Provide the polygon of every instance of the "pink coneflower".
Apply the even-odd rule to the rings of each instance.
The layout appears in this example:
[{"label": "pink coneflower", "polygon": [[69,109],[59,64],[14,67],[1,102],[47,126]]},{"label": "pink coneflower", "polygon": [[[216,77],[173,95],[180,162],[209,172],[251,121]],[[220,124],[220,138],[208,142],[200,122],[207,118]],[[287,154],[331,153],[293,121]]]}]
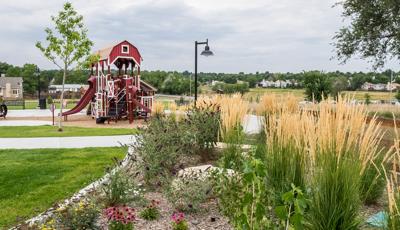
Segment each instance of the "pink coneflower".
[{"label": "pink coneflower", "polygon": [[117,206],[115,207],[110,207],[103,210],[103,213],[109,222],[114,221],[122,223],[126,225],[127,224],[132,223],[136,220],[134,212],[135,210],[132,208],[125,206]]}]

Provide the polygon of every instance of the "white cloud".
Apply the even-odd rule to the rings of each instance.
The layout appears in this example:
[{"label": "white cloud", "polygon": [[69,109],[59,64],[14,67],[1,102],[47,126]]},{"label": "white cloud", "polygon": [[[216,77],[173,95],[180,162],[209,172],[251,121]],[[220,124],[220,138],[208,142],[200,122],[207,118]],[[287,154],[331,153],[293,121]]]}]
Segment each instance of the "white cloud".
[{"label": "white cloud", "polygon": [[[71,2],[79,13],[83,15],[91,38],[95,43],[95,49],[101,48],[117,41],[126,39],[137,45],[144,57],[144,67],[150,69],[181,70],[193,70],[194,41],[209,38],[211,49],[217,54],[211,58],[199,58],[199,71],[234,72],[243,71],[247,72],[264,71],[296,71],[316,69],[327,70],[349,70],[353,71],[366,70],[370,65],[364,61],[353,61],[342,67],[338,62],[330,59],[333,55],[332,38],[342,23],[340,16],[340,8],[332,8],[335,0],[204,0],[94,0],[76,0]],[[22,0],[18,1],[0,0],[0,30],[2,34],[0,38],[0,61],[21,65],[27,62],[34,62],[45,68],[55,68],[40,53],[34,46],[35,41],[45,39],[44,28],[51,25],[50,16],[55,14],[62,8],[63,0]]]}]

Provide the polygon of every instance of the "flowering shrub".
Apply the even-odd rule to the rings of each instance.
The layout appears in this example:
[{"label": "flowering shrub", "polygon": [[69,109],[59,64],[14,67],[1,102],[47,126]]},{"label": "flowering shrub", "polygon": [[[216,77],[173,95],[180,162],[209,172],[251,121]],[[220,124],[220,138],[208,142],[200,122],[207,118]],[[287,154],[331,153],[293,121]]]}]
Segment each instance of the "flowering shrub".
[{"label": "flowering shrub", "polygon": [[141,217],[146,220],[155,220],[159,218],[160,213],[157,207],[160,203],[159,201],[153,200],[152,200],[150,204],[150,205],[147,206],[140,214]]},{"label": "flowering shrub", "polygon": [[93,202],[89,202],[82,201],[69,207],[63,208],[65,207],[59,208],[55,211],[53,218],[48,221],[48,222],[41,226],[41,229],[45,230],[56,229],[98,229],[100,228],[96,225],[96,221],[99,215],[99,211]]},{"label": "flowering shrub", "polygon": [[169,182],[174,173],[178,170],[182,157],[192,154],[195,144],[195,137],[193,133],[188,130],[188,126],[181,122],[178,122],[170,117],[158,118],[152,119],[146,130],[138,140],[139,144],[132,147],[137,148],[139,159],[139,167],[143,173],[145,184],[152,188],[156,188]]},{"label": "flowering shrub", "polygon": [[105,209],[104,209],[103,213],[106,218],[107,218],[108,224],[108,229],[111,230],[122,230],[129,229],[129,230],[133,229],[134,223],[136,219],[135,213],[135,209],[125,206],[118,206],[116,207],[109,207]]},{"label": "flowering shrub", "polygon": [[144,200],[143,194],[144,190],[135,184],[131,177],[124,172],[125,171],[120,170],[110,174],[110,178],[109,182],[103,187],[103,191],[105,195],[103,198],[104,199],[103,203],[104,203],[106,207],[119,206],[124,205],[128,203],[134,202],[136,204],[141,204]]},{"label": "flowering shrub", "polygon": [[185,219],[184,213],[180,213],[182,212],[178,213],[174,213],[171,218],[172,220],[172,226],[173,230],[188,230],[189,228],[186,220]]}]

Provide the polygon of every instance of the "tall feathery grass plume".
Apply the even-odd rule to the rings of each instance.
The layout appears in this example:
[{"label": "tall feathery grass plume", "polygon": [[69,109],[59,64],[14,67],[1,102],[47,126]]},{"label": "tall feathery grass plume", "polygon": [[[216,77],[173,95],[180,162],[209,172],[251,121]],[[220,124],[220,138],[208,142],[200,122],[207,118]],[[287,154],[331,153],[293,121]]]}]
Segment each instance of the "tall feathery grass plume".
[{"label": "tall feathery grass plume", "polygon": [[222,96],[218,95],[213,95],[215,96],[202,96],[197,100],[196,105],[197,108],[202,109],[212,110],[215,112],[219,110],[220,103]]},{"label": "tall feathery grass plume", "polygon": [[383,163],[382,166],[384,171],[386,182],[386,194],[388,202],[387,203],[387,217],[388,222],[387,229],[391,230],[395,230],[400,229],[400,191],[399,174],[398,172],[400,168],[400,137],[397,130],[396,122],[394,121],[395,132],[395,136],[394,143],[390,150],[386,156],[384,162],[388,162],[391,167],[387,169]]},{"label": "tall feathery grass plume", "polygon": [[164,104],[161,102],[157,101],[153,103],[152,108],[152,112],[156,118],[157,117],[163,116],[164,112],[164,108],[165,108]]},{"label": "tall feathery grass plume", "polygon": [[173,119],[177,121],[179,121],[181,117],[181,115],[179,111],[178,110],[178,105],[174,102],[172,102],[168,104],[169,116]]},{"label": "tall feathery grass plume", "polygon": [[266,93],[261,97],[260,101],[257,105],[255,111],[256,109],[256,114],[263,116],[270,115],[268,114],[282,113],[282,111],[293,113],[298,112],[299,110],[299,101],[294,95],[289,93],[285,95],[270,94]]},{"label": "tall feathery grass plume", "polygon": [[281,201],[281,195],[291,189],[292,184],[303,189],[305,188],[309,166],[309,161],[310,163],[308,152],[309,141],[306,137],[312,133],[314,126],[313,117],[306,113],[292,113],[288,112],[289,108],[286,107],[281,109],[278,113],[273,113],[266,116],[265,129],[266,144],[265,147],[265,157],[264,157],[267,170],[267,186],[271,188],[276,202]]},{"label": "tall feathery grass plume", "polygon": [[217,98],[220,110],[221,121],[220,130],[221,137],[224,139],[231,132],[236,129],[242,129],[241,124],[244,118],[248,111],[249,107],[249,102],[243,99],[240,94],[235,94],[228,96],[228,95]]},{"label": "tall feathery grass plume", "polygon": [[[313,190],[313,196],[308,221],[317,229],[335,229],[343,227],[353,228],[358,226],[358,212],[362,200],[369,196],[368,191],[379,191],[379,183],[374,183],[380,176],[380,172],[377,166],[382,152],[380,145],[383,135],[380,125],[375,116],[367,123],[367,112],[364,106],[351,104],[351,98],[343,98],[339,96],[335,103],[329,100],[324,100],[318,104],[312,105],[306,109],[300,109],[295,113],[291,113],[291,106],[278,106],[276,101],[269,100],[272,109],[265,118],[266,147],[266,159],[269,181],[278,192],[282,192],[291,183],[295,183],[299,186],[305,185]],[[331,212],[336,209],[344,212]],[[325,221],[330,219],[334,222]]]},{"label": "tall feathery grass plume", "polygon": [[337,102],[333,103],[326,100],[322,101],[318,107],[315,134],[318,139],[317,140],[315,148],[320,150],[318,151],[322,153],[327,151],[333,149],[339,161],[345,154],[355,154],[361,163],[361,174],[365,171],[368,165],[374,162],[383,150],[379,145],[382,139],[384,134],[381,128],[381,124],[378,122],[376,117],[372,117],[367,123],[368,113],[364,105],[355,105],[351,103],[351,99],[347,97],[345,98],[339,96]]}]

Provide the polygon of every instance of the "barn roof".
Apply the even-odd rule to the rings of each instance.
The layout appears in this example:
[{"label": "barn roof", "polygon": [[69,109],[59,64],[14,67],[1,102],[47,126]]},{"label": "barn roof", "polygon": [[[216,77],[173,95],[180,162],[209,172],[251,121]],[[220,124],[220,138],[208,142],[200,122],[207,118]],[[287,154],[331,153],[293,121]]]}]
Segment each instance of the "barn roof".
[{"label": "barn roof", "polygon": [[157,91],[157,89],[155,87],[148,83],[142,80],[140,80],[141,85],[143,85],[147,88],[148,88],[153,91]]},{"label": "barn roof", "polygon": [[115,45],[105,48],[99,50],[95,52],[95,54],[100,56],[100,60],[103,60],[108,58],[112,50],[116,45]]},{"label": "barn roof", "polygon": [[[94,53],[95,54],[100,56],[100,60],[103,60],[108,59],[114,47],[115,47],[121,44],[122,43],[126,42],[130,44],[131,46],[135,47],[139,54],[141,59],[141,56],[139,51],[138,51],[136,46],[133,45],[133,44],[126,40],[122,40],[124,41],[114,43],[113,45],[108,46],[105,48],[99,50]],[[138,61],[140,61],[139,59]]]}]

